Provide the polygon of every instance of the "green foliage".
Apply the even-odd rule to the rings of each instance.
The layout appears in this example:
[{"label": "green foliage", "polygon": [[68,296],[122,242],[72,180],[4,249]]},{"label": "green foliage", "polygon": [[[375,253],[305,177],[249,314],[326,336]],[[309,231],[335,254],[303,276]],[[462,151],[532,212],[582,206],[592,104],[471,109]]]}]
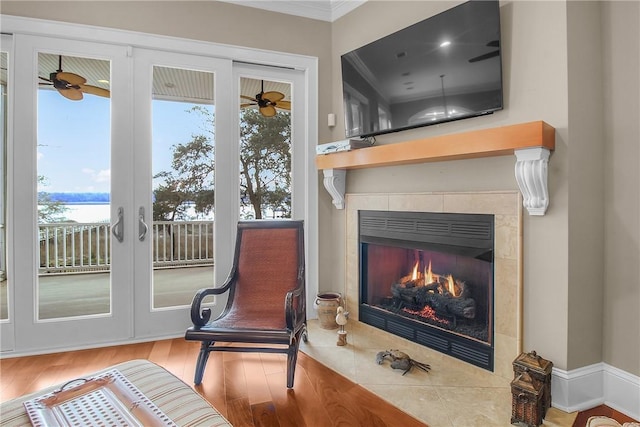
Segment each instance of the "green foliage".
[{"label": "green foliage", "polygon": [[288,113],[278,112],[274,117],[264,117],[256,110],[248,109],[242,111],[241,117],[240,166],[240,178],[241,193],[247,196],[240,199],[243,206],[252,206],[256,219],[262,218],[264,211],[269,210],[283,212],[282,217],[291,217],[291,199],[290,195],[291,181],[291,134],[290,117]]},{"label": "green foliage", "polygon": [[[257,110],[247,109],[241,111],[240,160],[240,202],[247,217],[262,218],[265,211],[279,211],[283,217],[291,217],[291,199],[290,195],[291,179],[291,137],[290,114],[279,112],[273,117],[264,117]],[[169,220],[186,219],[187,206],[192,204],[197,214],[209,214],[214,208],[215,175],[214,117],[207,109],[195,107],[189,111],[202,115],[204,125],[202,134],[194,135],[188,143],[173,145],[172,170],[158,173],[154,178],[160,179],[161,183],[154,192],[153,220]]]},{"label": "green foliage", "polygon": [[[44,192],[38,192],[38,198],[37,202],[38,206],[38,223],[48,223],[63,222],[68,219],[63,215],[69,210],[62,202],[53,200],[49,194]],[[38,186],[43,187],[47,185],[46,178],[40,175],[37,178]]]}]

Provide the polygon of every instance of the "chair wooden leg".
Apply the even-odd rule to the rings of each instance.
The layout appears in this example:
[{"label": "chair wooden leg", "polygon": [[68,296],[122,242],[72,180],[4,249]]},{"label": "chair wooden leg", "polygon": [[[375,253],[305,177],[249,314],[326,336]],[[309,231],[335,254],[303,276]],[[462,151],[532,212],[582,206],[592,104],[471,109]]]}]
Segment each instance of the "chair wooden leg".
[{"label": "chair wooden leg", "polygon": [[209,356],[211,341],[202,341],[201,348],[197,360],[195,373],[194,380],[194,385],[199,385],[201,384],[205,368]]},{"label": "chair wooden leg", "polygon": [[288,349],[287,354],[287,388],[293,388],[297,358],[300,341],[300,334],[294,338],[294,339]]}]

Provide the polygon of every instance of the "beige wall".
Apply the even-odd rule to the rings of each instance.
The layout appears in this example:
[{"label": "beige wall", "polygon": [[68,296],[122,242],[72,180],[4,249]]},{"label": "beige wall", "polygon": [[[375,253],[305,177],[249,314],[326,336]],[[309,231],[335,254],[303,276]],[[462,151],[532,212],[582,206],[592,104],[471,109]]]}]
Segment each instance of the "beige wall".
[{"label": "beige wall", "polygon": [[[562,2],[517,2],[502,3],[501,7],[505,109],[492,115],[378,137],[378,144],[537,120],[544,120],[557,129],[556,149],[551,158],[549,180],[551,204],[546,215],[542,217],[524,216],[524,346],[526,350],[535,350],[561,368],[567,368],[568,326],[567,310],[568,304],[568,184],[567,180],[568,122],[566,7]],[[350,172],[347,183],[349,192],[387,192],[400,188],[406,191],[472,191],[517,189],[514,171],[515,157],[509,157],[455,161],[365,170]],[[378,15],[399,23],[395,30],[452,6],[453,2],[368,2],[333,25],[333,49],[336,56],[384,35],[393,30],[368,24]],[[334,62],[334,87],[339,84],[339,70]],[[340,106],[334,94],[334,109]],[[340,280],[340,272],[336,272],[335,281]],[[370,40],[363,39],[362,33],[368,35]]]},{"label": "beige wall", "polygon": [[603,164],[604,174],[605,235],[603,295],[604,362],[636,375],[640,375],[640,174],[640,40],[640,2],[604,2],[602,18],[604,33],[603,44],[604,100],[605,134],[604,146],[605,160]]},{"label": "beige wall", "polygon": [[[501,5],[505,109],[493,115],[378,137],[379,144],[542,119],[557,128],[556,147],[549,164],[549,187],[552,202],[545,217],[524,216],[524,346],[553,361],[558,368],[568,370],[603,361],[635,375],[640,375],[640,300],[639,139],[639,20],[638,2],[605,2],[601,9],[600,3],[551,1],[503,1]],[[456,1],[370,1],[332,24],[216,2],[187,1],[163,2],[30,2],[2,0],[1,13],[175,36],[315,56],[319,58],[319,139],[320,143],[344,138],[339,55],[460,3]],[[349,192],[386,192],[400,188],[407,192],[517,189],[514,174],[515,158],[510,157],[444,162],[350,172],[347,185]],[[342,290],[345,276],[345,212],[334,209],[327,194],[320,189],[320,290]],[[335,112],[339,123],[333,130],[325,126],[327,113]],[[603,38],[599,28],[590,28],[602,21]],[[598,59],[599,51],[605,59],[603,66]]]},{"label": "beige wall", "polygon": [[[380,144],[468,130],[543,119],[557,129],[556,148],[549,163],[549,185],[551,204],[545,217],[524,217],[524,350],[534,349],[561,369],[571,370],[603,361],[633,374],[640,375],[640,341],[638,309],[640,301],[638,186],[639,133],[638,92],[638,2],[586,2],[501,1],[505,109],[489,116],[377,137]],[[351,171],[347,182],[348,192],[388,192],[400,188],[408,192],[516,189],[513,157],[504,157]],[[332,36],[333,52],[333,108],[341,119],[339,55],[461,2],[377,2],[367,3],[334,23]],[[322,228],[327,230],[322,262],[331,266],[331,275],[323,276],[325,289],[336,288],[345,280],[340,261],[344,256],[343,212],[332,210],[326,195],[321,205]],[[333,133],[334,140],[342,138],[343,125],[341,120]],[[623,347],[629,351],[615,351]]]},{"label": "beige wall", "polygon": [[[331,24],[327,22],[277,13],[215,1],[21,1],[9,1],[1,0],[0,13],[4,14],[90,25],[227,44],[318,57],[319,88],[327,88],[331,86],[330,66],[331,58],[330,42]],[[325,119],[319,122],[325,125],[330,106],[330,93],[321,89],[318,98],[319,115]],[[330,139],[327,126],[319,126],[319,140]]]}]

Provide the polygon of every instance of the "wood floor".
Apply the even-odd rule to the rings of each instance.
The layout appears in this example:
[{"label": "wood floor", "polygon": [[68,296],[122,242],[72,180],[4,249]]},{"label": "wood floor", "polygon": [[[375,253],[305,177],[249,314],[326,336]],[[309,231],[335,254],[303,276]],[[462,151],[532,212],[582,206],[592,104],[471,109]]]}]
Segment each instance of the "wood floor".
[{"label": "wood floor", "polygon": [[[202,385],[194,388],[217,408],[235,427],[270,426],[312,427],[353,426],[381,427],[386,426],[426,426],[420,422],[358,385],[353,383],[300,352],[293,391],[286,388],[286,360],[284,355],[275,354],[213,352],[209,359]],[[72,379],[82,377],[114,364],[133,359],[148,359],[164,367],[188,384],[192,384],[199,344],[179,339],[45,355],[4,359],[0,360],[0,402]]]},{"label": "wood floor", "polygon": [[584,427],[590,417],[595,416],[606,416],[615,420],[622,424],[626,422],[639,422],[636,420],[634,420],[630,417],[604,405],[599,406],[579,413],[574,422],[573,427]]}]

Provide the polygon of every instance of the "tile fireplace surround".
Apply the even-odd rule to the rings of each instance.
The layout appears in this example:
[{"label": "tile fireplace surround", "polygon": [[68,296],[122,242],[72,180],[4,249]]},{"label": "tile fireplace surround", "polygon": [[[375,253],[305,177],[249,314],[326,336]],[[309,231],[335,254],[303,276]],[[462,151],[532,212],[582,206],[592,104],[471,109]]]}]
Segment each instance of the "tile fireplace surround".
[{"label": "tile fireplace surround", "polygon": [[[346,281],[344,289],[334,289],[343,293],[350,318],[347,328],[348,346],[336,347],[336,331],[320,329],[314,320],[310,326],[309,342],[300,347],[304,352],[421,420],[432,427],[510,426],[511,404],[510,382],[513,378],[513,361],[522,351],[521,323],[522,319],[522,198],[518,191],[501,192],[382,194],[347,194],[345,198],[346,218]],[[358,210],[406,211],[493,214],[495,219],[494,306],[494,337],[495,347],[494,372],[490,372],[357,321],[358,311],[359,264],[358,255]],[[406,352],[413,358],[433,365],[430,373],[414,370],[404,376],[387,365],[377,365],[374,360],[376,352],[394,347]],[[558,426],[571,426],[576,416],[551,408],[543,425]]]}]

